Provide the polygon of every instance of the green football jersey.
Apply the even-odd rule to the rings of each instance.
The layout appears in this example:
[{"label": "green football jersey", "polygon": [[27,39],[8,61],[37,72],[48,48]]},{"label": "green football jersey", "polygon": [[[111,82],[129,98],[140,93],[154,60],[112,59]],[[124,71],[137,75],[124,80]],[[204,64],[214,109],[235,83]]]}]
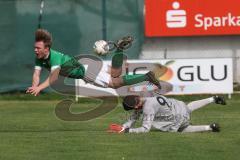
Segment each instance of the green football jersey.
[{"label": "green football jersey", "polygon": [[59,52],[52,49],[50,49],[50,53],[47,59],[35,59],[35,69],[40,69],[43,67],[50,71],[52,71],[57,68],[60,68],[60,75],[63,76],[72,78],[81,79],[83,78],[85,73],[85,69],[83,65],[78,62],[76,58],[64,54]]}]

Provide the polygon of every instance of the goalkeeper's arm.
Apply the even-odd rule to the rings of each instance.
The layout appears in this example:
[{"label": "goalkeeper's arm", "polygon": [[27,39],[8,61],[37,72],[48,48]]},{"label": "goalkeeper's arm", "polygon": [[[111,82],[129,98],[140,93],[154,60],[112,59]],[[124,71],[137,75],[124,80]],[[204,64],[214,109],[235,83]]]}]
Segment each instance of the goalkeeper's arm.
[{"label": "goalkeeper's arm", "polygon": [[131,128],[135,123],[138,118],[139,120],[140,114],[139,112],[135,110],[129,118],[127,122],[125,122],[122,126],[125,128]]},{"label": "goalkeeper's arm", "polygon": [[144,120],[141,127],[137,128],[129,128],[128,132],[131,133],[142,133],[149,132],[151,128],[152,124],[153,121],[151,120]]}]

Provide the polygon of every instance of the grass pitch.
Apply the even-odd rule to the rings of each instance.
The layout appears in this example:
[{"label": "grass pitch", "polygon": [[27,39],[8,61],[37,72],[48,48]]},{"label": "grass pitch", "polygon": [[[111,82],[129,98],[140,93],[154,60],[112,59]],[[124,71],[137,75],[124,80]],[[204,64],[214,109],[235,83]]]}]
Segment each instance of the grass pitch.
[{"label": "grass pitch", "polygon": [[[60,160],[81,159],[114,160],[143,159],[180,160],[178,159],[189,160],[202,160],[211,159],[224,160],[228,159],[235,160],[239,159],[238,155],[240,148],[240,100],[239,95],[235,95],[232,100],[228,100],[228,106],[221,106],[213,104],[192,113],[192,124],[208,124],[214,122],[220,123],[222,131],[219,133],[165,133],[157,131],[153,131],[145,134],[110,134],[105,131],[110,123],[123,123],[126,119],[127,113],[119,106],[109,113],[95,119],[85,122],[69,122],[63,121],[57,118],[54,111],[56,105],[61,99],[53,100],[47,99],[39,100],[39,98],[29,98],[14,100],[14,98],[0,98],[0,159],[3,160],[39,160]],[[73,104],[72,111],[77,112],[85,111],[94,108],[99,102],[84,99],[78,104]],[[190,97],[179,97],[182,99],[190,99]],[[197,99],[204,98],[199,96],[193,98]]]}]

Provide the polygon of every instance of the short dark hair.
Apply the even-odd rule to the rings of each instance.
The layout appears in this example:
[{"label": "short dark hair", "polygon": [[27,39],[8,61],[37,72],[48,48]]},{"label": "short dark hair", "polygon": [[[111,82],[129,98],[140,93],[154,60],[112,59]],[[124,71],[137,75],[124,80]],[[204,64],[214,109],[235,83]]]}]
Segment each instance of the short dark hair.
[{"label": "short dark hair", "polygon": [[125,110],[127,111],[130,110],[134,109],[137,104],[139,103],[140,99],[139,100],[140,97],[136,95],[131,95],[124,97],[122,104],[124,109]]},{"label": "short dark hair", "polygon": [[47,47],[51,48],[52,42],[52,35],[46,30],[42,29],[38,29],[35,33],[35,42],[43,41],[45,46],[46,47]]}]

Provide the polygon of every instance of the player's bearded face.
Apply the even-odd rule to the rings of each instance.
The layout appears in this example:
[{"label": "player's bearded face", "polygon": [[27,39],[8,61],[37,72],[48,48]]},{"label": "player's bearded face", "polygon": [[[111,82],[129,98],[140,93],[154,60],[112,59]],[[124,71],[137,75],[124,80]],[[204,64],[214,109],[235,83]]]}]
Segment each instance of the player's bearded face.
[{"label": "player's bearded face", "polygon": [[44,43],[41,41],[37,42],[35,42],[34,49],[35,54],[38,59],[44,59],[49,53],[49,48],[47,47],[45,47]]}]

